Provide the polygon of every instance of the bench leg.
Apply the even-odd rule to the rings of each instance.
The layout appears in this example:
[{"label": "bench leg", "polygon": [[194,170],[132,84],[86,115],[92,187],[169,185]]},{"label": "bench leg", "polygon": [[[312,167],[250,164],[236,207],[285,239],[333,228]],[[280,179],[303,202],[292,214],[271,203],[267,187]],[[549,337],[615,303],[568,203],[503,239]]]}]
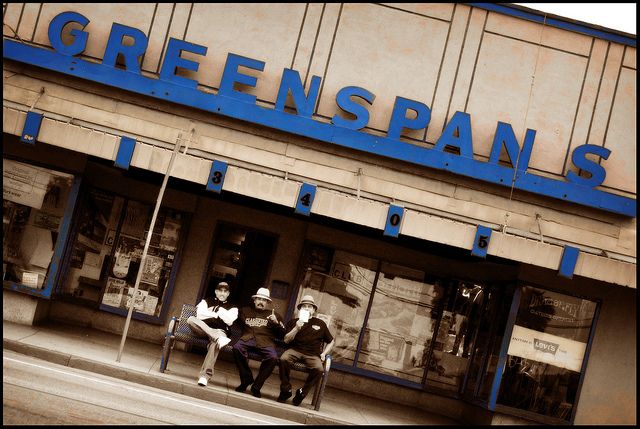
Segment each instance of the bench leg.
[{"label": "bench leg", "polygon": [[162,357],[160,365],[160,371],[162,374],[166,370],[171,351],[173,347],[173,342],[171,338],[172,337],[167,337],[164,344],[162,353]]},{"label": "bench leg", "polygon": [[314,405],[314,410],[318,411],[320,408],[320,406],[328,378],[332,360],[331,356],[327,355],[326,357],[324,373],[316,388],[316,392],[314,394],[314,399],[312,405]]},{"label": "bench leg", "polygon": [[170,322],[168,331],[165,336],[165,341],[163,345],[162,357],[159,370],[162,374],[166,370],[168,363],[169,357],[174,344],[175,337],[174,336],[174,330],[176,323],[175,316]]}]

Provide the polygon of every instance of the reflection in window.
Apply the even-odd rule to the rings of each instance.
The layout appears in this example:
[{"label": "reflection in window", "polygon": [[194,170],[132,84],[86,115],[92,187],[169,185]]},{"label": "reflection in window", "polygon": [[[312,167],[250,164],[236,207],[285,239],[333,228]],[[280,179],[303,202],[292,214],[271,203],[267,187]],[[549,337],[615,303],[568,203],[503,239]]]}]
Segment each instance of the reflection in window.
[{"label": "reflection in window", "polygon": [[566,295],[530,287],[523,287],[519,307],[508,350],[507,359],[497,403],[569,421],[575,404],[583,360],[593,321],[596,307],[594,302]]},{"label": "reflection in window", "polygon": [[51,170],[3,158],[3,280],[9,280],[36,289],[42,289],[45,282],[53,255],[74,176]]},{"label": "reflection in window", "polygon": [[[335,252],[332,265],[328,256],[322,254],[323,250],[317,247],[314,262],[309,264],[302,285],[300,295],[310,294],[315,297],[318,308],[318,317],[324,320],[336,340],[332,353],[335,362],[352,365],[375,277],[378,262],[372,259],[339,251]],[[328,273],[321,272],[323,267],[327,269]],[[324,261],[325,265],[321,266],[318,261]]]},{"label": "reflection in window", "polygon": [[385,373],[421,384],[427,357],[429,343],[435,322],[434,311],[438,297],[442,295],[442,290],[438,285],[423,283],[425,273],[396,265],[384,263],[378,278],[373,301],[368,320],[362,347],[358,359],[359,366],[381,373]]},{"label": "reflection in window", "polygon": [[433,352],[427,377],[429,385],[448,390],[458,390],[466,372],[470,353],[473,349],[473,344],[478,321],[484,298],[484,290],[482,286],[466,282],[452,281],[449,287],[442,316],[434,342]]}]

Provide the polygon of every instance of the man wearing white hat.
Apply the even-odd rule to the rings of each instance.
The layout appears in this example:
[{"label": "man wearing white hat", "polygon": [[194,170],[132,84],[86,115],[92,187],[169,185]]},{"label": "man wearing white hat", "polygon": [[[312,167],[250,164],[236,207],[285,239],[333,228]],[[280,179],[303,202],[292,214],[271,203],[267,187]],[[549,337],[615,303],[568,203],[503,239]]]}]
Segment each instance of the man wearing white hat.
[{"label": "man wearing white hat", "polygon": [[[241,383],[235,390],[242,393],[251,384],[251,393],[256,397],[261,397],[260,391],[264,383],[278,363],[278,355],[274,341],[275,338],[282,338],[284,331],[284,327],[281,316],[274,311],[267,308],[271,301],[269,289],[265,288],[259,288],[256,294],[252,296],[254,303],[252,307],[243,307],[240,311],[239,321],[242,327],[242,334],[239,340],[233,345],[233,356],[240,375]],[[263,358],[257,377],[254,379],[253,374],[249,366],[247,358],[249,348],[259,351]]]},{"label": "man wearing white hat", "polygon": [[215,297],[208,297],[202,300],[196,307],[196,316],[192,316],[188,318],[187,322],[190,327],[196,334],[209,337],[210,341],[208,345],[208,350],[199,373],[198,385],[205,387],[213,375],[215,365],[220,349],[231,341],[228,337],[229,328],[238,316],[238,309],[229,302],[230,288],[228,283],[224,282],[220,282],[216,287],[215,292]]},{"label": "man wearing white hat", "polygon": [[[281,384],[278,402],[286,402],[292,395],[290,379],[290,368],[293,363],[301,361],[311,370],[302,388],[297,389],[293,402],[297,407],[320,379],[324,370],[323,362],[334,345],[334,339],[327,326],[322,320],[313,316],[318,308],[312,295],[304,295],[297,307],[299,313],[297,318],[290,321],[285,330],[284,342],[288,344],[288,348],[282,355],[280,359],[280,376]],[[321,350],[323,342],[325,347]]]}]

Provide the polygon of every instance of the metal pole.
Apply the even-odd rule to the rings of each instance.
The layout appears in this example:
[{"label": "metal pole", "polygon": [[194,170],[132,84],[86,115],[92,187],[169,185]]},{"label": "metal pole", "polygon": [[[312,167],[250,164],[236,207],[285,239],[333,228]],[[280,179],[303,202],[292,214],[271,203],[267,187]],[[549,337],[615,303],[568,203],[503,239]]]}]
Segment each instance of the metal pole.
[{"label": "metal pole", "polygon": [[133,311],[135,301],[147,255],[148,250],[155,225],[156,220],[161,204],[165,190],[176,155],[178,152],[180,145],[181,136],[180,134],[172,153],[169,165],[159,192],[149,228],[144,248],[141,257],[130,306],[127,316],[121,341],[117,357],[115,362],[120,362],[123,349],[125,343],[128,330]]}]

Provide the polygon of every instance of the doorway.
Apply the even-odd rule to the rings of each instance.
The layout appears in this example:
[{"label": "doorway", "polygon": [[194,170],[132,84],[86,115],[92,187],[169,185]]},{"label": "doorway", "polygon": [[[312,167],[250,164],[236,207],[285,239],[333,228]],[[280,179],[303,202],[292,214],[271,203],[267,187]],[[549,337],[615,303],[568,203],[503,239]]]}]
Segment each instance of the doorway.
[{"label": "doorway", "polygon": [[277,242],[277,236],[264,232],[241,226],[224,223],[219,223],[217,229],[204,292],[202,298],[215,296],[215,287],[221,281],[226,281],[231,287],[230,301],[240,306],[250,305],[252,296],[261,287],[268,287],[267,282],[269,277]]}]

